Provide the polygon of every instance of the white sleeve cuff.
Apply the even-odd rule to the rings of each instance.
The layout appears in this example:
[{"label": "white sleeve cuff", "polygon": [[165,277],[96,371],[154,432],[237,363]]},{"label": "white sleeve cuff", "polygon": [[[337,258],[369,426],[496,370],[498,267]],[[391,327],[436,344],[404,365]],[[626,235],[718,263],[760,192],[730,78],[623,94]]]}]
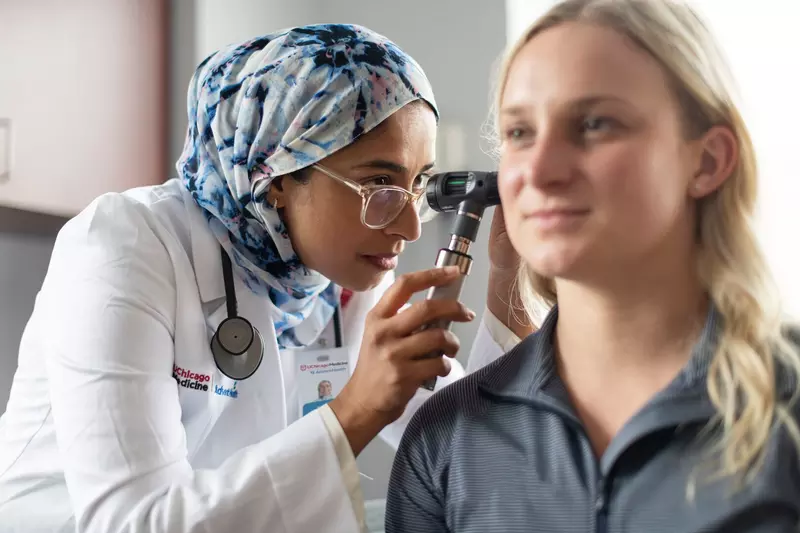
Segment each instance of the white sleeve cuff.
[{"label": "white sleeve cuff", "polygon": [[486,308],[479,325],[467,363],[466,374],[471,373],[491,363],[513,348],[521,340]]},{"label": "white sleeve cuff", "polygon": [[498,345],[502,348],[504,352],[508,352],[522,340],[505,325],[487,308],[485,308],[483,318],[486,326],[491,336]]},{"label": "white sleeve cuff", "polygon": [[[363,514],[363,502],[354,505],[347,489],[348,477],[343,474],[341,465],[337,463],[338,455],[324,419],[324,408],[320,408],[298,420],[267,441],[267,464],[280,509],[285,531],[293,533],[312,531],[338,532],[343,531],[358,531],[359,519],[354,511],[359,510]],[[308,510],[311,505],[314,511]]]},{"label": "white sleeve cuff", "polygon": [[357,463],[351,447],[338,419],[328,404],[318,410],[333,443],[336,455],[341,469],[342,477],[356,517],[360,531],[366,531],[366,522],[363,495],[361,488]]}]

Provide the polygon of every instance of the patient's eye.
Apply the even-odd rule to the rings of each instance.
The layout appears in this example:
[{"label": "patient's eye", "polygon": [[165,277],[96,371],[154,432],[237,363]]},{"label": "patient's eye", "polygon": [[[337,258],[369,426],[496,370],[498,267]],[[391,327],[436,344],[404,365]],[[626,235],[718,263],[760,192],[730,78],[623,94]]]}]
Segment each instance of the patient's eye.
[{"label": "patient's eye", "polygon": [[503,129],[501,135],[501,141],[503,144],[516,145],[525,145],[533,142],[535,135],[533,128],[525,125],[511,125]]},{"label": "patient's eye", "polygon": [[604,116],[589,116],[584,119],[581,125],[581,128],[584,133],[594,133],[608,131],[614,128],[618,123],[615,119]]}]

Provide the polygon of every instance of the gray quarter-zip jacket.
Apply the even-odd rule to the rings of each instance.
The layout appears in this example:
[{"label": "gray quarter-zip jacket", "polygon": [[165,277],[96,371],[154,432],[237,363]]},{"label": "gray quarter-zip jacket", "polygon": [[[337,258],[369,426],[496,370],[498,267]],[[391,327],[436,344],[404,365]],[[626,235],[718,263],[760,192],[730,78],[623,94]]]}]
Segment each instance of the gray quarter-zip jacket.
[{"label": "gray quarter-zip jacket", "polygon": [[[553,341],[558,310],[552,311],[540,330],[497,361],[455,383],[433,396],[412,419],[397,453],[390,481],[386,519],[386,533],[523,533],[745,533],[771,533],[797,531],[800,517],[800,473],[798,455],[787,432],[776,428],[768,444],[767,460],[753,482],[736,491],[731,479],[709,480],[699,468],[710,464],[709,441],[700,441],[700,433],[716,413],[706,393],[706,376],[721,319],[713,308],[689,362],[676,378],[626,423],[598,460],[554,366]],[[778,390],[783,399],[791,395],[797,380],[779,371]],[[687,484],[694,473],[697,479],[695,499],[687,499]]]}]

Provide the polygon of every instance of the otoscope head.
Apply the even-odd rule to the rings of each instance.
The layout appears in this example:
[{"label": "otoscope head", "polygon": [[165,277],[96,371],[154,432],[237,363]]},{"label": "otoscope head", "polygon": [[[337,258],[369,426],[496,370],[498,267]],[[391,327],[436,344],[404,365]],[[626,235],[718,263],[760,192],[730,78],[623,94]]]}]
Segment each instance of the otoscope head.
[{"label": "otoscope head", "polygon": [[497,172],[465,171],[436,173],[427,183],[426,194],[427,201],[431,208],[439,212],[448,212],[457,211],[463,202],[468,202],[473,205],[480,206],[481,209],[500,204],[500,199],[497,184]]}]

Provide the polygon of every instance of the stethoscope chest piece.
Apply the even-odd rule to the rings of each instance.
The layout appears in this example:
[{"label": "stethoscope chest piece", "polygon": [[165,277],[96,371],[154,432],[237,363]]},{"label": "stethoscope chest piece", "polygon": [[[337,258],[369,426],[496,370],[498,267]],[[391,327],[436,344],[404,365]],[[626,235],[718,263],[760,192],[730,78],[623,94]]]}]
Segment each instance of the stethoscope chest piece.
[{"label": "stethoscope chest piece", "polygon": [[235,380],[244,380],[250,377],[259,367],[263,358],[263,341],[259,332],[245,319],[241,317],[229,317],[221,323],[211,342],[211,349],[216,365],[221,372],[228,377]]},{"label": "stethoscope chest piece", "polygon": [[263,340],[258,330],[246,319],[238,315],[231,263],[229,258],[225,251],[221,250],[228,317],[220,323],[211,340],[211,349],[214,361],[219,370],[226,376],[234,380],[245,380],[254,374],[261,364],[263,357]]}]

